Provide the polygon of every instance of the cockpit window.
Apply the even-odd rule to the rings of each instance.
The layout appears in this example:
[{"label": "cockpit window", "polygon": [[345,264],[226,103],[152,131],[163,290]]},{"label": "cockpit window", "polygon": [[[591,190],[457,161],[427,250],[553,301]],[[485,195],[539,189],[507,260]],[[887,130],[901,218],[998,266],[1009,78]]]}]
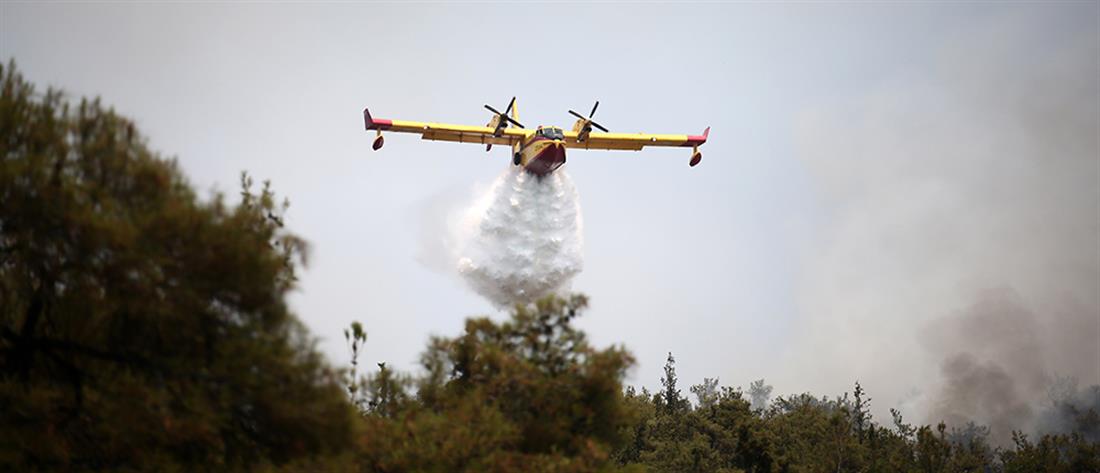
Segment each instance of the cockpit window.
[{"label": "cockpit window", "polygon": [[561,128],[553,127],[541,128],[541,135],[548,139],[556,140],[560,140],[564,138],[563,132]]}]

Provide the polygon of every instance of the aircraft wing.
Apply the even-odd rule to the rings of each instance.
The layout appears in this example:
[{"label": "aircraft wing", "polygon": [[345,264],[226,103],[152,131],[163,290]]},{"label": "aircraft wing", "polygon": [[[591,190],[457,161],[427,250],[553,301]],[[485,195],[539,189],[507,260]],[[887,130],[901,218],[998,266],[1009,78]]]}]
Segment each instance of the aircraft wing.
[{"label": "aircraft wing", "polygon": [[640,150],[648,146],[681,147],[696,147],[706,142],[710,128],[708,127],[702,135],[682,135],[631,133],[611,133],[591,132],[586,141],[578,141],[578,132],[565,132],[565,143],[568,148],[583,149],[627,150]]},{"label": "aircraft wing", "polygon": [[508,145],[521,141],[527,135],[522,129],[504,128],[501,136],[494,136],[494,129],[486,126],[475,126],[396,120],[373,118],[366,108],[363,112],[366,130],[373,130],[420,134],[422,139],[466,143]]}]

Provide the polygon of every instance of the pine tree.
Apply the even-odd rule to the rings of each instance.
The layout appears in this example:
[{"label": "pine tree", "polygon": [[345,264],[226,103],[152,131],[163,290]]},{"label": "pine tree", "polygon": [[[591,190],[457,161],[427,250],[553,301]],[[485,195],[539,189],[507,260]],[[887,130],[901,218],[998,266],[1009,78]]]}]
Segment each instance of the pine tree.
[{"label": "pine tree", "polygon": [[860,443],[863,443],[865,439],[865,432],[870,422],[869,405],[871,398],[864,399],[866,393],[863,389],[858,381],[856,381],[853,396],[854,397],[852,413],[853,425]]},{"label": "pine tree", "polygon": [[664,368],[664,375],[661,380],[662,388],[661,397],[663,410],[668,413],[675,413],[683,410],[687,408],[687,403],[686,399],[682,397],[680,391],[677,387],[677,378],[675,368],[675,360],[672,353],[669,351]]},{"label": "pine tree", "polygon": [[704,378],[703,383],[697,385],[693,385],[690,389],[692,393],[696,395],[699,408],[704,409],[712,406],[719,400],[718,378]]},{"label": "pine tree", "polygon": [[765,384],[765,379],[760,379],[752,382],[750,385],[749,393],[751,401],[751,405],[754,410],[762,410],[766,408],[770,399],[771,394],[773,390],[772,386]]}]

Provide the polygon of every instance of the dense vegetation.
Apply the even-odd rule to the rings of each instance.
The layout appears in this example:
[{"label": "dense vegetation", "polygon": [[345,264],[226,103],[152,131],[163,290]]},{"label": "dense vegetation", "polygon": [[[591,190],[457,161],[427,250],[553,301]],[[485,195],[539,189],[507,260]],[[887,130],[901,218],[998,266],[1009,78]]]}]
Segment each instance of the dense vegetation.
[{"label": "dense vegetation", "polygon": [[332,371],[326,367],[301,324],[288,312],[284,298],[293,283],[295,265],[304,249],[301,241],[280,229],[280,207],[267,187],[254,194],[246,177],[240,205],[228,207],[220,196],[202,204],[174,165],[150,152],[132,122],[90,100],[71,107],[55,90],[40,95],[10,66],[0,69],[0,279],[0,470],[47,469],[222,469],[247,468],[339,451],[350,445],[354,415]]},{"label": "dense vegetation", "polygon": [[[992,448],[987,442],[988,430],[971,424],[958,429],[949,429],[942,423],[934,427],[908,425],[895,410],[890,427],[874,422],[869,412],[869,398],[857,381],[851,394],[832,399],[815,397],[808,394],[778,398],[766,405],[769,389],[762,380],[752,384],[748,398],[739,389],[719,388],[713,379],[691,388],[698,402],[692,407],[677,389],[673,359],[670,354],[662,382],[664,389],[656,394],[628,392],[625,401],[637,415],[626,443],[615,453],[618,464],[642,464],[655,471],[842,472],[1100,472],[1100,443],[1078,432],[1068,435],[1043,435],[1036,444],[1020,433],[1016,435],[1013,449]],[[1100,424],[1095,410],[1078,415],[1084,431],[1096,432]]]},{"label": "dense vegetation", "polygon": [[[519,471],[798,472],[1100,472],[1100,390],[1092,389],[1092,408],[1069,412],[1075,427],[1069,434],[1047,434],[1034,441],[1017,432],[1011,448],[995,448],[987,442],[988,429],[972,424],[956,428],[909,425],[896,410],[888,427],[876,422],[869,412],[870,399],[857,382],[852,393],[832,399],[805,394],[768,400],[772,388],[757,380],[747,394],[709,379],[690,388],[697,401],[692,403],[681,393],[670,353],[659,393],[629,389],[620,397],[623,368],[631,362],[628,354],[616,348],[594,353],[583,341],[583,335],[568,327],[568,319],[583,307],[583,297],[569,300],[547,299],[532,307],[518,307],[511,321],[498,325],[484,319],[471,320],[463,337],[434,340],[423,359],[426,375],[416,379],[398,378],[386,368],[349,386],[365,421],[355,466],[366,471]],[[350,338],[354,347],[365,338],[358,328]]]},{"label": "dense vegetation", "polygon": [[458,336],[433,338],[421,358],[422,372],[413,377],[359,356],[368,333],[357,323],[344,332],[355,361],[346,371],[328,367],[284,300],[304,255],[304,243],[281,227],[284,210],[266,184],[256,192],[244,176],[239,204],[227,205],[221,195],[201,202],[173,163],[151,152],[131,122],[91,100],[71,107],[57,91],[39,94],[10,66],[0,69],[0,384],[0,470],[236,471],[240,470],[327,471],[577,471],[910,472],[1100,472],[1100,408],[1067,406],[1072,431],[1029,438],[1019,434],[1010,448],[991,448],[982,427],[909,426],[897,412],[886,426],[869,416],[869,397],[857,383],[853,392],[833,399],[802,395],[770,399],[771,388],[759,380],[745,393],[709,379],[690,388],[694,403],[682,394],[670,353],[659,393],[623,387],[623,378],[633,359],[623,347],[593,348],[571,322],[587,307],[585,297],[551,298],[514,310],[507,321],[471,318]]}]

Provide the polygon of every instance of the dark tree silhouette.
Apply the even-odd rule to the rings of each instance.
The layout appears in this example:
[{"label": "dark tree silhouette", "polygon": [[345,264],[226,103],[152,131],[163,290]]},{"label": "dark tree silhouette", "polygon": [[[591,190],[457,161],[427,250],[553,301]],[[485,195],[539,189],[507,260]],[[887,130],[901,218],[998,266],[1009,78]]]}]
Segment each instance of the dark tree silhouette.
[{"label": "dark tree silhouette", "polygon": [[332,453],[350,446],[352,414],[334,375],[313,348],[313,342],[283,301],[295,280],[295,266],[304,256],[304,242],[282,229],[279,217],[284,210],[266,184],[257,192],[245,176],[239,205],[229,206],[220,195],[201,203],[172,161],[162,159],[149,149],[134,124],[93,100],[70,104],[54,89],[39,95],[11,65],[0,68],[0,406],[0,462],[13,462],[6,471],[29,469],[99,469],[246,468]]}]

